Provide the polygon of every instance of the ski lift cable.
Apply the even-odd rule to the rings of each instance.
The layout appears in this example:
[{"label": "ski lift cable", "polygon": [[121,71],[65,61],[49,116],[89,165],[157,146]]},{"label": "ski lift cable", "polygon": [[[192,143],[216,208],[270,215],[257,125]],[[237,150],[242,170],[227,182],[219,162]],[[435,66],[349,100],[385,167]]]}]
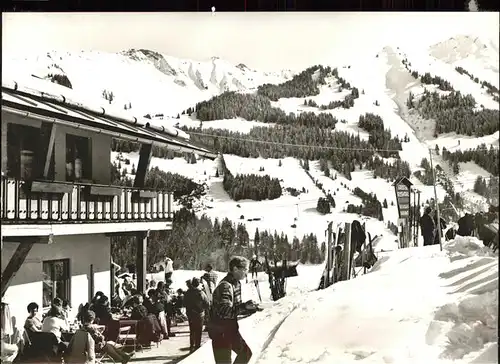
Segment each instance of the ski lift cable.
[{"label": "ski lift cable", "polygon": [[[190,135],[207,136],[205,137],[220,138],[229,140],[242,141],[251,143],[286,146],[305,148],[314,148],[332,150],[344,150],[355,151],[378,152],[403,152],[403,150],[397,149],[385,149],[365,148],[338,147],[332,146],[324,146],[307,144],[287,143],[244,138],[218,135],[196,132],[189,132]],[[499,150],[499,147],[495,146],[479,146],[475,148],[469,148],[472,150],[488,150],[492,149]],[[463,150],[469,150],[468,148]]]}]

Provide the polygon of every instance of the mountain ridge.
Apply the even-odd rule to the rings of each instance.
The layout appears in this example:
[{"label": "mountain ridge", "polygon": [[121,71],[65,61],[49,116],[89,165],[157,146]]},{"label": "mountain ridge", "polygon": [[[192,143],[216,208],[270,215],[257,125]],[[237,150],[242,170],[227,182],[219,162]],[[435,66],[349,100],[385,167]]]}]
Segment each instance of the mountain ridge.
[{"label": "mountain ridge", "polygon": [[[255,202],[244,198],[236,205],[223,186],[223,176],[216,177],[218,169],[212,162],[179,158],[167,159],[153,158],[152,165],[164,170],[173,170],[206,186],[207,193],[196,206],[198,212],[213,216],[230,216],[233,221],[241,219],[249,229],[280,229],[290,236],[306,234],[329,219],[352,218],[354,205],[371,202],[353,194],[357,187],[384,202],[382,221],[375,219],[368,222],[379,229],[398,222],[390,175],[402,166],[394,164],[398,158],[408,164],[411,180],[422,193],[422,202],[435,198],[432,187],[421,181],[426,178],[427,168],[421,166],[422,159],[429,158],[429,150],[439,149],[433,156],[443,172],[437,191],[440,200],[455,193],[483,202],[482,197],[471,192],[476,176],[487,177],[493,175],[483,165],[472,168],[469,160],[457,162],[441,154],[441,150],[458,151],[486,143],[498,143],[498,132],[480,137],[460,135],[441,131],[436,136],[436,127],[446,128],[447,119],[439,113],[430,118],[420,102],[431,100],[429,96],[445,98],[458,92],[474,95],[475,104],[466,113],[476,113],[485,108],[498,109],[498,104],[493,97],[496,92],[479,81],[492,81],[481,76],[496,74],[492,69],[485,71],[484,63],[493,61],[480,52],[454,61],[432,57],[432,46],[425,52],[389,45],[370,57],[332,68],[321,77],[317,68],[308,76],[286,71],[272,73],[253,70],[242,64],[234,65],[216,57],[204,62],[179,59],[148,50],[136,49],[113,54],[101,52],[77,53],[53,52],[32,61],[4,65],[12,78],[35,74],[59,83],[53,74],[66,75],[73,89],[90,97],[102,99],[103,90],[114,93],[113,100],[104,100],[135,115],[152,115],[154,124],[175,126],[195,131],[215,146],[215,139],[226,151],[224,157],[231,174],[255,174],[279,179],[283,192],[279,198],[257,202],[268,211],[260,213]],[[314,157],[313,148],[328,148],[347,141],[341,138],[358,138],[360,143],[370,143],[394,140],[402,145],[397,158],[388,158],[376,151],[367,159],[357,160],[353,151],[353,160],[335,164],[330,158],[339,158],[341,151],[329,153],[320,158]],[[226,95],[222,106],[227,112],[242,102],[229,119],[208,118],[203,121],[198,117],[196,104],[206,102],[205,116],[215,112],[212,99]],[[269,99],[266,95],[283,87],[286,82],[299,90],[317,90],[309,95],[287,91],[288,96]],[[329,197],[335,199],[331,214],[316,213],[316,200]],[[479,42],[463,37],[433,45],[442,51],[458,41],[463,40],[465,47],[478,47]],[[291,151],[298,135],[302,133],[303,140],[299,144],[309,145],[311,154]],[[272,144],[281,145],[282,151],[279,157],[263,159]],[[258,159],[247,154],[248,140],[255,140],[263,144],[256,148]],[[256,115],[245,102],[250,100],[263,109]],[[321,145],[319,139],[327,134],[340,137]],[[126,152],[126,157],[136,164],[136,153]],[[330,130],[316,126],[334,121]],[[241,106],[246,107],[246,119],[238,114]],[[456,71],[458,64],[474,76]],[[120,167],[130,175],[133,170],[130,165]],[[345,152],[357,146],[343,143]],[[281,209],[281,205],[292,206],[292,212]],[[445,186],[451,182],[456,185],[453,191]],[[267,102],[259,106],[258,96]],[[231,195],[244,196],[240,190]],[[276,214],[283,216],[284,220],[276,220]]]}]

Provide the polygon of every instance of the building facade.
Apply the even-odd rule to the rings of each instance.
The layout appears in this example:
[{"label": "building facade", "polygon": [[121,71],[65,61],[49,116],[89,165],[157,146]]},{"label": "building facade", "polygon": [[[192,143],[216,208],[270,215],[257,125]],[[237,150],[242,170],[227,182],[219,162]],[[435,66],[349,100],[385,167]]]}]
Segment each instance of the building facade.
[{"label": "building facade", "polygon": [[[111,266],[111,237],[117,235],[131,235],[136,237],[138,246],[136,261],[138,290],[142,290],[145,285],[147,261],[146,253],[149,232],[172,229],[172,191],[149,190],[143,186],[154,146],[165,147],[178,152],[188,152],[212,159],[217,156],[209,150],[190,141],[188,135],[174,128],[158,128],[126,113],[111,112],[99,105],[88,106],[80,101],[77,94],[70,89],[33,78],[23,87],[15,82],[2,83],[1,162],[2,179],[1,188],[2,275],[1,280],[2,302],[7,304],[16,322],[22,325],[27,314],[26,307],[31,301],[47,309],[55,296],[67,300],[73,308],[88,301],[99,290],[111,297],[114,278]],[[113,185],[111,173],[111,147],[113,139],[130,141],[141,144],[133,187]]]}]

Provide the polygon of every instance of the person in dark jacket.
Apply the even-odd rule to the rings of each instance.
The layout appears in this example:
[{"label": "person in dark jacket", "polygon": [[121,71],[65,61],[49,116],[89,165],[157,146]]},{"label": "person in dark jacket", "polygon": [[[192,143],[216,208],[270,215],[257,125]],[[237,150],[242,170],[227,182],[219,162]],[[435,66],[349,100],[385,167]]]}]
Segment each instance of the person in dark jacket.
[{"label": "person in dark jacket", "polygon": [[239,332],[239,326],[237,320],[238,314],[244,311],[253,313],[257,311],[254,303],[250,301],[242,303],[241,294],[241,285],[240,281],[246,277],[249,267],[248,259],[238,256],[231,259],[229,263],[229,271],[226,277],[222,279],[213,294],[213,298],[208,329],[209,336],[212,340],[212,345],[214,357],[216,364],[225,364],[232,363],[231,356],[233,350],[237,355],[234,363],[245,364],[250,361],[252,354],[251,350]]},{"label": "person in dark jacket", "polygon": [[424,241],[424,246],[433,245],[434,241],[435,228],[435,224],[433,219],[431,215],[432,209],[429,207],[427,207],[424,213],[420,219],[421,233],[423,237]]},{"label": "person in dark jacket", "polygon": [[440,225],[439,223],[440,231],[440,232],[441,235],[439,235],[437,228],[438,230],[438,225],[437,220],[438,222],[437,215],[437,211],[435,211],[433,219],[436,229],[434,239],[434,244],[439,244],[439,236],[443,237],[443,230],[446,229],[447,225],[445,220],[440,216]]},{"label": "person in dark jacket", "polygon": [[184,302],[186,309],[186,313],[188,318],[190,334],[190,352],[197,350],[201,345],[201,340],[205,311],[209,306],[209,302],[205,293],[199,288],[200,282],[196,277],[191,280],[191,287],[184,293]]},{"label": "person in dark jacket", "polygon": [[102,295],[92,307],[94,312],[95,313],[97,322],[101,325],[107,325],[112,318],[111,311],[109,305],[109,300],[107,296],[103,295]]},{"label": "person in dark jacket", "polygon": [[[262,263],[258,260],[256,255],[253,255],[251,260],[250,261],[250,267],[251,279],[257,279],[258,268],[261,267],[262,267]],[[247,280],[248,282],[248,277]]]},{"label": "person in dark jacket", "polygon": [[138,295],[133,297],[130,300],[133,308],[132,309],[130,317],[131,320],[140,320],[147,316],[148,312],[147,308],[143,305],[142,298],[142,296]]},{"label": "person in dark jacket", "polygon": [[474,217],[472,214],[466,213],[464,216],[459,219],[457,223],[458,223],[459,229],[458,227],[457,235],[464,236],[472,236],[474,229]]}]

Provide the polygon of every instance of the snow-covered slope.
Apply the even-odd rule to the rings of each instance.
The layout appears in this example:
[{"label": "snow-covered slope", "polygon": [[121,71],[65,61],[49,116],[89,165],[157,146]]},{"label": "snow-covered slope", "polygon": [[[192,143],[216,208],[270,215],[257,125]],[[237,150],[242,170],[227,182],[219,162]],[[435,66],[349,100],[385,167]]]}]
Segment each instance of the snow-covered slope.
[{"label": "snow-covered slope", "polygon": [[[138,116],[150,114],[157,125],[201,127],[201,131],[207,128],[225,129],[246,134],[255,126],[275,127],[274,125],[248,120],[237,119],[200,122],[195,115],[176,115],[201,100],[206,100],[227,90],[251,93],[262,83],[281,83],[294,76],[288,71],[269,73],[249,69],[244,64],[234,65],[215,57],[205,62],[178,59],[147,50],[129,50],[116,54],[97,52],[50,52],[34,58],[9,59],[4,53],[2,61],[3,74],[14,80],[33,75],[43,78],[50,78],[54,75],[65,75],[71,83],[73,90],[83,95],[85,99],[102,99],[112,93],[111,105]],[[329,113],[342,121],[335,126],[336,130],[346,131],[367,141],[368,133],[358,127],[359,116],[368,113],[379,115],[392,136],[407,139],[402,145],[401,158],[408,162],[413,172],[417,171],[422,160],[436,144],[451,151],[474,147],[482,143],[498,145],[499,133],[479,138],[458,136],[453,133],[433,137],[433,121],[421,119],[408,111],[406,101],[410,92],[418,97],[425,89],[436,90],[436,85],[423,85],[411,75],[403,62],[411,62],[411,68],[421,73],[429,72],[450,82],[454,89],[473,96],[480,105],[498,109],[498,103],[477,83],[454,69],[460,65],[481,79],[498,85],[498,55],[488,42],[465,36],[458,36],[432,46],[426,51],[412,49],[411,45],[389,45],[376,54],[370,54],[344,65],[331,65],[338,69],[338,75],[360,91],[351,108],[324,109],[304,105],[304,98],[283,98],[271,104],[288,112]],[[387,200],[388,207],[383,209],[384,221],[367,218],[367,225],[374,235],[390,236],[388,245],[395,246],[393,236],[386,228],[388,222],[396,223],[397,213],[393,185],[384,179],[374,179],[371,171],[355,169],[350,182],[332,168],[330,175],[338,175],[337,179],[326,177],[319,169],[317,161],[311,161],[310,178],[294,158],[272,159],[248,158],[226,155],[225,160],[232,173],[254,173],[279,178],[284,195],[273,201],[232,201],[222,186],[222,177],[215,177],[216,162],[198,160],[194,165],[181,158],[170,160],[152,158],[152,165],[184,175],[206,185],[208,192],[197,204],[197,211],[213,217],[227,217],[236,222],[244,222],[252,237],[255,229],[283,231],[291,237],[314,233],[323,238],[327,221],[349,221],[360,216],[343,212],[349,203],[362,203],[352,192],[356,186],[368,193],[373,192],[380,201]],[[341,100],[350,92],[346,88],[340,89],[339,80],[332,76],[327,78],[318,95],[305,98],[322,105]],[[458,192],[463,193],[470,189],[477,175],[488,177],[489,173],[471,162],[461,164],[459,176],[450,175]],[[331,214],[321,215],[315,209],[318,198],[325,195],[314,183],[321,182],[326,192],[334,193],[336,205]],[[421,203],[433,198],[435,191],[412,176],[411,180],[422,193]],[[137,163],[138,156],[133,153],[127,156],[132,162],[128,169]],[[303,192],[295,197],[285,190],[292,187]],[[439,200],[446,196],[443,188],[438,186],[437,191]],[[435,155],[437,164],[446,167],[447,163]]]},{"label": "snow-covered slope", "polygon": [[[371,272],[351,280],[338,283],[323,291],[309,292],[303,288],[313,288],[320,271],[299,265],[299,277],[288,279],[288,295],[275,303],[265,303],[266,309],[240,322],[240,331],[253,351],[252,364],[326,363],[362,363],[385,364],[393,363],[438,364],[492,364],[498,362],[498,254],[494,254],[475,238],[459,238],[446,244],[441,253],[438,246],[404,249],[382,255]],[[210,342],[180,363],[185,364],[208,364],[213,362]],[[256,298],[246,289],[244,298]]]}]

